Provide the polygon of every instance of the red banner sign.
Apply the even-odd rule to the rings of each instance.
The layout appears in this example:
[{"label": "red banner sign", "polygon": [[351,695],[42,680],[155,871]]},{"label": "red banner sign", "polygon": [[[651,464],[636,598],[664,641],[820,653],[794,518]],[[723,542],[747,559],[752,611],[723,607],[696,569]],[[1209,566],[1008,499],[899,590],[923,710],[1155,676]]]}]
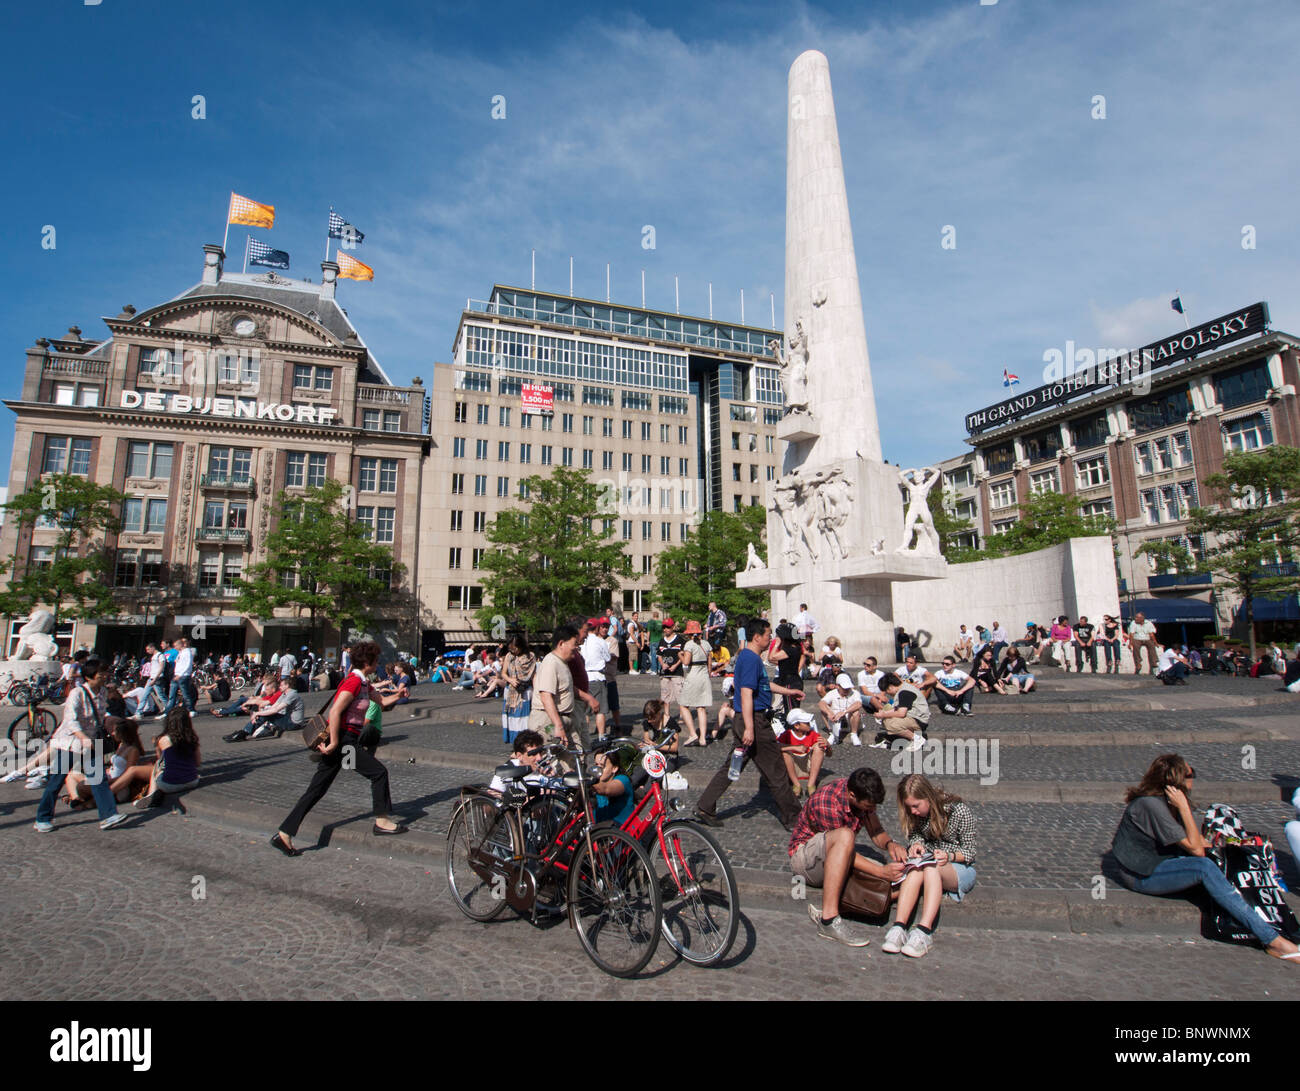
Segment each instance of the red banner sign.
[{"label": "red banner sign", "polygon": [[523,383],[522,388],[522,411],[531,414],[554,414],[554,392],[551,386],[529,383]]}]

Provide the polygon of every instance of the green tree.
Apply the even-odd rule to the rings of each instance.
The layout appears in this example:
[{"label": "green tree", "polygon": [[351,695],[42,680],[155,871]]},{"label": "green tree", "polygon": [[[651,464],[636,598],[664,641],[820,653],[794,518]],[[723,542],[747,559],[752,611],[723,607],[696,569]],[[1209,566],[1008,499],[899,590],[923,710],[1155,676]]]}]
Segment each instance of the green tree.
[{"label": "green tree", "polygon": [[744,568],[748,558],[748,544],[752,542],[761,554],[767,510],[759,506],[752,506],[735,513],[708,511],[692,529],[686,542],[662,551],[657,558],[653,599],[673,612],[704,621],[709,601],[715,601],[734,625],[740,618],[755,615],[769,604],[769,595],[765,590],[737,588],[735,584],[736,573]]},{"label": "green tree", "polygon": [[1196,570],[1196,561],[1189,549],[1180,540],[1154,539],[1146,542],[1134,552],[1149,558],[1156,574],[1163,575],[1176,572],[1187,573]]},{"label": "green tree", "polygon": [[1254,601],[1257,597],[1300,593],[1300,580],[1295,567],[1300,558],[1300,449],[1276,445],[1260,451],[1226,455],[1222,472],[1205,477],[1204,484],[1215,505],[1190,511],[1188,533],[1214,536],[1206,552],[1207,563],[1221,582],[1242,596],[1251,657],[1255,656]]},{"label": "green tree", "polygon": [[74,474],[48,475],[3,506],[23,529],[39,524],[55,529],[54,560],[47,566],[18,565],[5,591],[0,594],[0,610],[11,616],[26,615],[39,606],[50,607],[57,625],[60,620],[90,617],[114,613],[114,602],[111,589],[111,571],[103,535],[120,530],[119,508],[125,497],[121,492]]},{"label": "green tree", "polygon": [[935,487],[927,495],[927,502],[936,531],[940,539],[942,556],[951,563],[963,563],[979,559],[980,550],[959,543],[961,535],[971,533],[975,528],[971,522],[957,515],[955,509],[955,494],[953,490]]},{"label": "green tree", "polygon": [[1114,520],[1104,515],[1084,516],[1081,512],[1081,503],[1076,496],[1049,491],[1034,492],[1024,503],[1019,505],[1020,519],[1004,533],[991,535],[986,538],[982,555],[988,557],[1010,556],[1031,552],[1064,542],[1072,538],[1111,534],[1115,528]]},{"label": "green tree", "polygon": [[266,541],[267,560],[250,566],[239,585],[238,607],[245,615],[271,617],[277,608],[291,607],[308,616],[314,644],[320,642],[322,621],[338,629],[341,643],[346,641],[349,628],[366,628],[375,617],[377,607],[391,599],[390,588],[399,584],[406,568],[395,562],[390,546],[373,542],[371,527],[354,519],[345,500],[345,487],[335,480],[327,480],[322,487],[308,487],[302,495],[280,492],[274,517],[277,525]]},{"label": "green tree", "polygon": [[628,573],[629,561],[621,541],[612,541],[604,523],[617,513],[606,491],[591,480],[589,471],[557,467],[549,477],[534,475],[523,480],[523,506],[502,511],[486,529],[490,547],[481,559],[485,605],[474,614],[484,630],[503,633],[499,619],[530,632],[548,631],[575,615],[585,615],[608,605],[610,595],[620,587],[619,575]]}]

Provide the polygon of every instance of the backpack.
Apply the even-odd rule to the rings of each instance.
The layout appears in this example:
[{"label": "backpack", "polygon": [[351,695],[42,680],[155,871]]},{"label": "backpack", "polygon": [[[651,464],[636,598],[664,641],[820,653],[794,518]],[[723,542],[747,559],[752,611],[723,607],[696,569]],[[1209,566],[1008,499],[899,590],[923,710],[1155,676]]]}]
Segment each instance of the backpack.
[{"label": "backpack", "polygon": [[158,687],[164,691],[170,687],[174,674],[174,661],[164,656],[157,683]]}]

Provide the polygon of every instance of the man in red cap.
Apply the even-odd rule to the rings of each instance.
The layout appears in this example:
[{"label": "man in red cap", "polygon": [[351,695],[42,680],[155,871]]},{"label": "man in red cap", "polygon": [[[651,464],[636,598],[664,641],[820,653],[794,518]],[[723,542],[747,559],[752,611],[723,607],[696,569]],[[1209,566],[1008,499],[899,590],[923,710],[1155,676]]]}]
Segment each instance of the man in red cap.
[{"label": "man in red cap", "polygon": [[660,700],[667,706],[676,705],[680,715],[682,712],[680,700],[684,678],[684,672],[680,661],[683,642],[675,627],[675,620],[671,617],[666,617],[663,622],[664,632],[657,651],[661,688]]}]

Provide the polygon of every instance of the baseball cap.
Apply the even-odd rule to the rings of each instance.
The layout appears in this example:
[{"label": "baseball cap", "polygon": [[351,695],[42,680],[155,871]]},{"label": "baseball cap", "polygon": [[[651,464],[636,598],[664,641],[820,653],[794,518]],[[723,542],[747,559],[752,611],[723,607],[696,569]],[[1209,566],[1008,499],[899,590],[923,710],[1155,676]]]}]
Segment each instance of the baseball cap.
[{"label": "baseball cap", "polygon": [[843,688],[852,688],[853,684],[850,676],[846,673],[840,673],[836,679],[836,686]]},{"label": "baseball cap", "polygon": [[674,619],[670,617],[666,617],[663,622],[664,628],[675,628],[675,623]]},{"label": "baseball cap", "polygon": [[785,717],[787,725],[792,724],[809,724],[814,722],[814,717],[809,713],[800,709],[794,709],[787,713]]}]

